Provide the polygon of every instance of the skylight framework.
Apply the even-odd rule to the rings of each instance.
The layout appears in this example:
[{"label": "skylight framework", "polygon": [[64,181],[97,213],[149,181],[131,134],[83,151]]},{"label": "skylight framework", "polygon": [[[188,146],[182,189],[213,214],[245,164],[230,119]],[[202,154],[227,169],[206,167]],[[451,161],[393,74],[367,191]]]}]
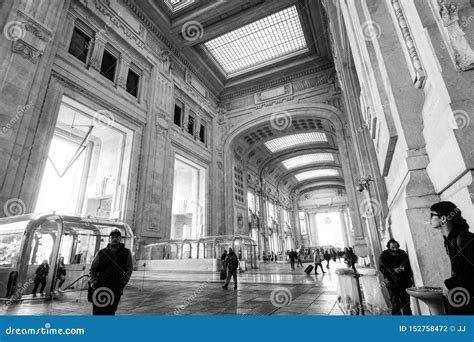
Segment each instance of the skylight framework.
[{"label": "skylight framework", "polygon": [[309,133],[303,133],[286,136],[278,138],[268,141],[264,143],[267,148],[273,153],[293,147],[315,143],[327,142],[328,141],[327,137],[325,133],[315,132],[311,132]]},{"label": "skylight framework", "polygon": [[325,162],[330,162],[334,161],[334,156],[330,153],[312,153],[314,154],[309,154],[298,156],[282,161],[283,166],[288,170],[294,169],[300,167],[313,164]]},{"label": "skylight framework", "polygon": [[334,169],[319,169],[317,170],[312,170],[300,173],[295,175],[295,177],[299,182],[310,179],[326,177],[339,176],[339,171]]},{"label": "skylight framework", "polygon": [[296,6],[292,6],[283,10],[230,32],[204,43],[204,45],[228,75],[239,73],[265,64],[276,59],[280,59],[285,58],[308,51],[307,45]]},{"label": "skylight framework", "polygon": [[163,1],[166,5],[173,13],[178,11],[194,3],[196,1],[194,0],[163,0]]}]

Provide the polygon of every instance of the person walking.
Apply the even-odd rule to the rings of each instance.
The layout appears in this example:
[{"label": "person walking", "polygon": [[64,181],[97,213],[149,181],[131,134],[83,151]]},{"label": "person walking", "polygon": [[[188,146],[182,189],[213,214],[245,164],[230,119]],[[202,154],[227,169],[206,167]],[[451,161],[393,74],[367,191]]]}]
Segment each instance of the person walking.
[{"label": "person walking", "polygon": [[292,248],[291,251],[289,253],[289,258],[292,271],[293,270],[295,270],[295,265],[294,267],[295,259],[295,254],[296,254]]},{"label": "person walking", "polygon": [[40,294],[43,296],[45,295],[44,290],[46,286],[47,277],[49,273],[49,268],[48,260],[44,259],[41,265],[36,269],[35,274],[34,283],[34,287],[32,292],[33,296],[36,296],[36,292],[40,284],[41,284]]},{"label": "person walking", "polygon": [[413,286],[413,277],[408,256],[406,252],[399,248],[400,246],[396,240],[390,239],[387,244],[387,249],[381,253],[379,260],[379,269],[384,277],[384,285],[388,290],[392,307],[392,315],[413,315],[410,306],[410,298],[406,291],[407,288]]},{"label": "person walking", "polygon": [[237,272],[239,265],[239,261],[237,256],[234,251],[230,248],[227,256],[224,262],[224,266],[227,271],[227,276],[225,282],[225,283],[222,287],[222,288],[227,289],[228,285],[230,281],[231,277],[233,277],[234,285],[234,289],[237,289]]},{"label": "person walking", "polygon": [[329,250],[326,250],[323,255],[324,257],[324,261],[325,259],[327,263],[326,264],[326,268],[329,269],[330,267],[329,268],[329,264],[331,257],[331,256],[329,252]]},{"label": "person walking", "polygon": [[297,267],[301,267],[299,266],[303,267],[302,260],[302,251],[300,250],[297,254]]},{"label": "person walking", "polygon": [[315,249],[317,250],[314,253],[314,258],[315,270],[315,274],[318,275],[317,269],[318,265],[321,269],[321,271],[323,274],[326,273],[323,269],[322,262],[322,257],[319,251],[319,249]]},{"label": "person walking", "polygon": [[[447,315],[474,315],[474,234],[469,231],[469,226],[463,217],[461,211],[454,203],[447,201],[442,201],[431,206],[431,217],[430,219],[431,227],[442,232],[444,239],[444,245],[450,260],[451,268],[451,277],[444,281],[443,293],[448,299]],[[462,297],[467,299],[459,303],[453,298]]]},{"label": "person walking", "polygon": [[122,238],[120,230],[116,229],[109,234],[109,242],[107,246],[98,252],[92,263],[90,270],[90,284],[92,291],[93,315],[115,315],[120,299],[133,271],[133,264],[131,252],[121,241]]}]

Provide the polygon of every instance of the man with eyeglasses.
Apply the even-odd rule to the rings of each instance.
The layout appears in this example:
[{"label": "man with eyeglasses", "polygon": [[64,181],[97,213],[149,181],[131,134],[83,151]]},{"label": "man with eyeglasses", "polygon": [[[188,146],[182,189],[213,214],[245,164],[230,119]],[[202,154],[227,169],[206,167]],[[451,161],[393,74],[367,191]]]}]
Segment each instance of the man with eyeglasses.
[{"label": "man with eyeglasses", "polygon": [[93,304],[93,315],[115,315],[116,310],[124,289],[129,280],[133,270],[133,264],[131,252],[121,241],[122,238],[120,230],[116,229],[109,234],[109,243],[106,248],[100,250],[94,259],[90,269],[90,285],[93,291],[91,300]]},{"label": "man with eyeglasses", "polygon": [[399,243],[394,239],[390,239],[387,244],[387,250],[383,251],[380,257],[379,264],[379,268],[385,279],[384,284],[387,288],[389,292],[392,309],[392,315],[412,315],[410,304],[410,297],[405,290],[413,285],[413,277],[407,253],[401,249]]},{"label": "man with eyeglasses", "polygon": [[462,215],[461,211],[454,203],[447,201],[442,201],[432,205],[430,209],[430,223],[432,228],[438,230],[443,234],[444,244],[451,263],[451,274],[450,278],[444,280],[443,293],[447,299],[447,314],[452,315],[474,315],[474,234],[469,231],[470,228],[466,220]]}]

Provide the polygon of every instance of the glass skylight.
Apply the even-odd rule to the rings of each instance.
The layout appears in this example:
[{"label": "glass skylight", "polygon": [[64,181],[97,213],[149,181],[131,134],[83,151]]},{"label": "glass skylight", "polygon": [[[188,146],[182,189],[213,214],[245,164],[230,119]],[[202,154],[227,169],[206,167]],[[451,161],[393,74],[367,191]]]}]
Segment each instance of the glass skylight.
[{"label": "glass skylight", "polygon": [[301,53],[308,50],[298,13],[296,6],[292,6],[283,10],[230,32],[204,43],[205,46],[227,74],[231,74],[255,67],[275,59],[279,59]]},{"label": "glass skylight", "polygon": [[282,163],[287,170],[289,170],[303,166],[321,162],[327,162],[334,161],[334,156],[330,153],[314,153],[312,154],[308,154],[295,157],[285,160]]},{"label": "glass skylight", "polygon": [[172,12],[176,12],[194,3],[196,1],[194,0],[164,0],[164,2],[167,6]]},{"label": "glass skylight", "polygon": [[279,138],[274,139],[264,143],[267,148],[273,153],[296,146],[322,142],[328,142],[327,137],[325,133],[313,132],[308,133],[303,133],[286,136]]},{"label": "glass skylight", "polygon": [[321,169],[317,170],[313,170],[300,173],[295,175],[295,177],[298,181],[302,181],[315,178],[338,176],[339,174],[338,170],[332,169]]}]

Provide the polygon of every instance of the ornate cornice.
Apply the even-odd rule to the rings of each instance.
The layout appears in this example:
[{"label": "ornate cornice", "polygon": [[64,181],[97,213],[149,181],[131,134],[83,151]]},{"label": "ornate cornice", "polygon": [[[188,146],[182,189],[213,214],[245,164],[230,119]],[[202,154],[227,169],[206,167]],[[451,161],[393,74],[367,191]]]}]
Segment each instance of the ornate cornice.
[{"label": "ornate cornice", "polygon": [[226,94],[221,97],[221,100],[228,100],[233,98],[242,96],[248,94],[254,93],[270,88],[277,86],[284,83],[316,73],[334,68],[334,64],[331,62],[320,66],[308,69],[274,80],[256,85],[252,87],[241,89],[237,91]]},{"label": "ornate cornice", "polygon": [[145,47],[145,43],[144,38],[145,34],[144,29],[141,25],[138,33],[130,27],[127,27],[128,25],[120,20],[119,21],[118,17],[107,7],[111,5],[106,0],[104,5],[101,0],[95,0],[95,5],[97,10],[101,12],[105,17],[110,17],[110,21],[118,28],[122,30],[126,37],[134,41],[139,48],[144,49]]}]

